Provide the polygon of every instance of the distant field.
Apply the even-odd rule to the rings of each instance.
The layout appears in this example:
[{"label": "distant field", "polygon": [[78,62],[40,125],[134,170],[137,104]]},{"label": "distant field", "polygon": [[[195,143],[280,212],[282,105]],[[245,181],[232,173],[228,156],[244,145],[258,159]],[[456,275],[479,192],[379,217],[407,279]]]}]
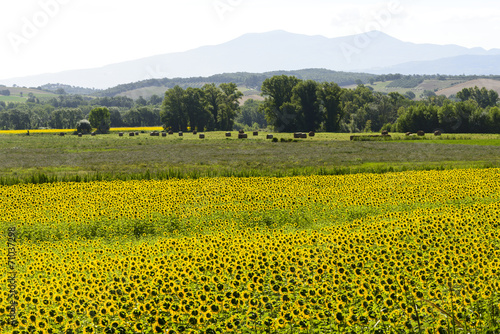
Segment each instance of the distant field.
[{"label": "distant field", "polygon": [[486,79],[476,79],[478,80],[473,80],[457,84],[451,87],[445,88],[440,90],[435,93],[438,95],[444,95],[448,97],[451,95],[456,95],[460,91],[465,88],[472,88],[476,86],[480,88],[484,87],[488,90],[494,90],[500,94],[500,81],[496,80]]},{"label": "distant field", "polygon": [[[476,86],[480,88],[484,87],[489,90],[491,89],[500,93],[500,80],[482,79],[472,80],[464,82],[456,79],[451,80],[425,80],[420,84],[413,88],[386,87],[393,81],[377,82],[372,85],[367,84],[366,86],[372,87],[375,91],[384,93],[397,92],[403,95],[408,91],[412,91],[416,95],[416,99],[419,99],[420,95],[425,91],[434,91],[438,95],[444,95],[448,97],[457,93],[464,88],[472,88]],[[354,89],[357,85],[353,85],[345,87],[348,88]]]},{"label": "distant field", "polygon": [[[10,91],[10,96],[4,96],[0,95],[0,101],[9,102],[26,102],[29,93],[33,93],[35,97],[36,97],[42,100],[44,99],[48,99],[52,97],[56,97],[57,95],[53,93],[47,92],[41,90],[28,88],[18,87],[1,87],[0,90],[6,90],[6,89]],[[21,95],[22,92],[22,97]]]},{"label": "distant field", "polygon": [[69,135],[62,137],[55,135],[0,135],[0,177],[24,179],[38,173],[61,177],[71,175],[83,176],[97,173],[119,175],[141,174],[148,171],[174,177],[227,176],[272,176],[326,174],[342,174],[354,172],[378,172],[406,170],[500,166],[500,135],[445,135],[439,139],[431,136],[423,140],[409,140],[402,134],[393,134],[393,140],[386,142],[369,141],[353,142],[349,140],[349,134],[334,134],[318,133],[314,138],[302,139],[295,142],[281,142],[293,138],[292,134],[274,134],[280,142],[272,142],[266,139],[266,133],[260,133],[245,140],[237,139],[237,133],[233,132],[231,138],[226,138],[224,132],[208,132],[204,140],[188,132],[181,137],[176,134],[165,137],[152,137],[145,133],[132,137],[120,137],[116,134],[78,137]]}]

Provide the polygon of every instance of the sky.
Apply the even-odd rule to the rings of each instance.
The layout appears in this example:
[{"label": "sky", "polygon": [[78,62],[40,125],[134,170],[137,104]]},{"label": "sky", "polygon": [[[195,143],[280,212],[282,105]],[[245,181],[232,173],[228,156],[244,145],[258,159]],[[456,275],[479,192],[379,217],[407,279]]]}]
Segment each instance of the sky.
[{"label": "sky", "polygon": [[460,0],[394,0],[380,1],[356,0],[131,0],[2,0],[0,14],[0,79],[71,70],[99,67],[114,63],[168,53],[185,51],[202,46],[221,44],[245,34],[281,30],[308,35],[320,35],[331,38],[379,30],[403,41],[416,43],[455,44],[467,47],[500,48],[500,5],[497,0],[464,1]]}]

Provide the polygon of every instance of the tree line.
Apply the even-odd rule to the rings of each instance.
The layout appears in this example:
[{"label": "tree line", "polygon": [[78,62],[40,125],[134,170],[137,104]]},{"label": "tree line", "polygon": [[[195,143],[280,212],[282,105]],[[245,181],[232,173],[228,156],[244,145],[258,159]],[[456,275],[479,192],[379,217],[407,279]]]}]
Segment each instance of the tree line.
[{"label": "tree line", "polygon": [[42,102],[30,92],[26,103],[5,102],[0,100],[0,129],[13,129],[17,130],[24,129],[50,128],[61,129],[74,129],[78,121],[82,119],[88,119],[91,110],[97,107],[105,107],[109,109],[112,127],[120,127],[157,126],[161,125],[160,116],[160,111],[163,98],[155,94],[147,100],[141,97],[135,100],[121,96],[113,97],[91,98],[80,95],[60,95]]},{"label": "tree line", "polygon": [[101,106],[109,110],[109,125],[113,127],[130,126],[162,126],[175,131],[184,131],[191,129],[201,131],[267,128],[273,131],[284,132],[309,131],[346,132],[366,132],[386,130],[400,132],[433,131],[438,129],[444,132],[465,133],[500,132],[500,121],[499,96],[495,91],[477,87],[464,89],[451,98],[436,95],[432,92],[425,93],[423,100],[415,101],[407,94],[374,92],[371,88],[360,84],[354,89],[341,88],[337,83],[301,79],[294,76],[279,74],[264,80],[260,88],[264,101],[248,100],[243,104],[239,102],[242,96],[235,83],[206,84],[199,88],[175,86],[165,92],[163,97],[155,95],[148,99],[140,98],[135,100],[122,96],[93,98],[79,95],[62,94],[46,101],[40,101],[31,94],[26,103],[0,102],[0,129],[75,128],[78,121],[89,118],[91,110]]},{"label": "tree line", "polygon": [[268,123],[276,129],[283,132],[305,131],[350,132],[366,132],[386,130],[400,132],[433,131],[438,130],[455,133],[488,133],[500,131],[500,110],[498,106],[499,96],[497,92],[483,88],[466,88],[458,92],[455,100],[430,94],[423,100],[415,101],[398,93],[382,94],[360,84],[354,89],[341,88],[334,83],[320,83],[310,80],[301,80],[295,77],[281,75],[265,80],[262,86],[262,93],[266,98],[260,109],[266,116]]}]

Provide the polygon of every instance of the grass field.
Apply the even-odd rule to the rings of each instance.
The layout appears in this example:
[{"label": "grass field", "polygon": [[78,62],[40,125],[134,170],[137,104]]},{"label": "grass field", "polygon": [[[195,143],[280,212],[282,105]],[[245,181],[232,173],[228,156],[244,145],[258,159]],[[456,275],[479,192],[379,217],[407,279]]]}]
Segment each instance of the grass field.
[{"label": "grass field", "polygon": [[500,166],[500,137],[496,135],[444,135],[439,138],[432,136],[419,140],[410,140],[404,135],[394,134],[390,142],[368,141],[349,141],[349,134],[332,134],[318,133],[315,137],[289,142],[280,142],[292,138],[292,134],[276,134],[277,142],[265,139],[265,133],[242,140],[236,138],[238,134],[233,132],[231,138],[226,138],[223,132],[206,133],[206,138],[202,140],[189,132],[180,137],[176,134],[165,137],[152,137],[146,133],[132,137],[126,136],[120,137],[116,134],[78,137],[69,135],[62,137],[54,135],[0,135],[0,153],[4,158],[0,160],[0,179],[27,179],[37,174],[57,177],[94,175],[99,172],[101,176],[143,174],[147,171],[153,175],[169,177],[233,176],[272,176],[326,174],[342,174],[354,172],[377,172],[441,168],[455,168]]},{"label": "grass field", "polygon": [[114,333],[137,334],[168,333],[305,333],[497,333],[500,329],[500,167],[500,136],[468,134],[416,137],[393,133],[390,141],[350,141],[350,135],[317,133],[315,137],[293,141],[291,134],[274,134],[278,141],[265,140],[265,133],[238,140],[236,131],[227,139],[224,132],[207,132],[204,140],[191,133],[154,137],[145,132],[133,137],[117,135],[78,136],[34,133],[30,135],[2,132],[0,138],[0,250],[7,260],[0,268],[0,333]]}]

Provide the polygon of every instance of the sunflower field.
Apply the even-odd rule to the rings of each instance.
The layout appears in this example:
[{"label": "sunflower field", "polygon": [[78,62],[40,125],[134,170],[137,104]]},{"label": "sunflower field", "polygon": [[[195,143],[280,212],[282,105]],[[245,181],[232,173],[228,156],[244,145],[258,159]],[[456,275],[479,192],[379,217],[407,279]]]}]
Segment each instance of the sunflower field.
[{"label": "sunflower field", "polygon": [[500,329],[500,170],[491,168],[329,176],[218,178],[31,184],[0,186],[0,236],[4,262],[0,269],[0,332],[5,333],[397,333],[498,333]]}]

